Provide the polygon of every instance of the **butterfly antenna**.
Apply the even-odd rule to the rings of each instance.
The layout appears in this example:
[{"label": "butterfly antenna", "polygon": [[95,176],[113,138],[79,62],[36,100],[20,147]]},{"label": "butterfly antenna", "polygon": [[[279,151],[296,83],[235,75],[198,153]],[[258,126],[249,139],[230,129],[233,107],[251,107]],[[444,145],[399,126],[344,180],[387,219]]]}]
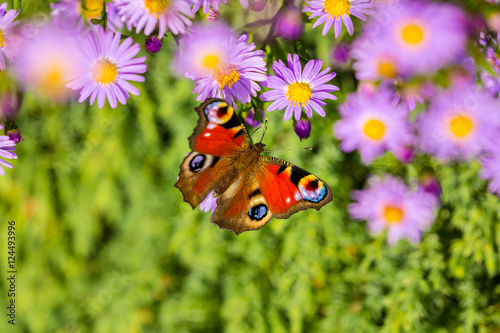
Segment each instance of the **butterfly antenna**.
[{"label": "butterfly antenna", "polygon": [[261,144],[262,142],[267,130],[267,126],[268,118],[265,118],[264,123],[264,131],[260,141]]},{"label": "butterfly antenna", "polygon": [[252,137],[256,131],[257,131],[263,127],[263,125],[261,125],[255,129],[251,134],[250,136]]},{"label": "butterfly antenna", "polygon": [[305,147],[303,148],[284,149],[270,150],[265,150],[262,152],[270,152],[281,151],[285,151],[302,150],[312,150],[312,147]]}]

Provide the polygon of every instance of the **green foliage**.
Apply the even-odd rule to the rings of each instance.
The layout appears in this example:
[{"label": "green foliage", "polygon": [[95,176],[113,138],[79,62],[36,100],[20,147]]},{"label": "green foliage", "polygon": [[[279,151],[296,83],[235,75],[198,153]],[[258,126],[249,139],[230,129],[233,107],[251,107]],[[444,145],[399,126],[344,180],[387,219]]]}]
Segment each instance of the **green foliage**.
[{"label": "green foliage", "polygon": [[[17,330],[26,332],[342,332],[498,332],[500,325],[500,200],[486,191],[486,183],[478,178],[479,164],[436,164],[426,158],[411,165],[402,165],[389,155],[382,157],[370,168],[362,166],[356,153],[342,154],[332,134],[332,123],[338,118],[337,103],[328,103],[326,118],[313,117],[311,138],[301,143],[293,132],[293,124],[282,120],[282,112],[269,113],[269,127],[264,141],[269,149],[313,146],[313,151],[289,151],[272,153],[314,173],[326,181],[334,191],[334,201],[318,211],[310,210],[297,213],[287,220],[273,220],[261,230],[236,235],[209,222],[209,214],[191,209],[174,186],[182,159],[189,150],[187,138],[192,132],[197,119],[190,80],[173,78],[165,51],[148,59],[148,72],[145,85],[138,85],[142,95],[130,99],[125,107],[99,109],[85,104],[61,106],[28,94],[17,122],[26,140],[17,146],[19,158],[1,179],[0,206],[2,245],[6,238],[7,220],[15,220],[17,236]],[[347,212],[350,191],[362,188],[368,175],[390,172],[411,181],[421,172],[420,163],[434,166],[443,188],[442,207],[433,226],[416,245],[401,240],[395,247],[387,247],[384,235],[368,235],[364,223],[351,220]],[[334,80],[342,90],[337,94],[342,101],[346,91],[353,90],[354,80],[351,73],[345,73]],[[4,318],[0,323],[0,332],[13,332]],[[1,278],[0,293],[7,294],[6,280]],[[0,253],[1,263],[7,263],[6,249]],[[23,7],[37,2],[22,1]]]}]

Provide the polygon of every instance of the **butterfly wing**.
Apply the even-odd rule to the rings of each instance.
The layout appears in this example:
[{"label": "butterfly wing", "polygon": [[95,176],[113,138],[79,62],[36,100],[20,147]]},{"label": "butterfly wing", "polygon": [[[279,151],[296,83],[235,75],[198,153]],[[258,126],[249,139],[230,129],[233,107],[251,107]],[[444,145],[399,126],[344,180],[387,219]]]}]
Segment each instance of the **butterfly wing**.
[{"label": "butterfly wing", "polygon": [[245,174],[240,174],[238,178],[217,198],[217,207],[211,218],[211,222],[215,223],[221,228],[232,230],[237,235],[244,231],[258,229],[265,225],[273,216],[269,209],[266,201],[260,190],[260,186],[252,172]]},{"label": "butterfly wing", "polygon": [[218,194],[228,187],[237,175],[234,165],[234,158],[250,146],[250,139],[247,132],[234,111],[225,101],[218,99],[208,99],[195,109],[199,115],[199,119],[193,133],[189,138],[190,147],[193,151],[181,162],[179,179],[175,185],[182,192],[184,200],[194,208],[202,202],[211,190],[215,190]]},{"label": "butterfly wing", "polygon": [[266,156],[260,156],[258,166],[255,174],[257,182],[260,184],[260,189],[268,205],[269,209],[276,218],[284,219],[299,211],[310,208],[314,208],[318,210],[327,203],[332,200],[332,192],[328,185],[323,181],[314,175],[288,162],[274,157]]},{"label": "butterfly wing", "polygon": [[301,210],[309,208],[314,208],[318,210],[332,199],[332,192],[328,185],[322,180],[308,172],[292,164],[274,157],[260,156],[258,162],[251,171],[244,175],[240,175],[217,200],[217,208],[212,216],[211,221],[217,224],[222,228],[230,229],[237,234],[249,230],[255,230],[260,228],[270,221],[273,216],[277,218],[284,219]]},{"label": "butterfly wing", "polygon": [[199,119],[193,133],[189,138],[190,148],[193,150],[203,154],[208,154],[220,157],[233,155],[242,150],[247,149],[250,145],[250,139],[246,129],[239,119],[233,108],[227,104],[224,100],[218,99],[208,99],[195,109],[199,115]]}]

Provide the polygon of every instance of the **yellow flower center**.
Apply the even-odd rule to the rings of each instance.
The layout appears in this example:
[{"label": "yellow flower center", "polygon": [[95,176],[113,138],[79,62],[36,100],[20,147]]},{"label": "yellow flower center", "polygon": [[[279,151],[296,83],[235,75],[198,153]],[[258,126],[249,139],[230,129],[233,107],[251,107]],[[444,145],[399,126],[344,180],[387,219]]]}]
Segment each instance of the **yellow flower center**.
[{"label": "yellow flower center", "polygon": [[474,125],[472,121],[469,117],[462,115],[452,117],[449,124],[451,130],[453,134],[459,138],[463,138],[470,134],[474,126]]},{"label": "yellow flower center", "polygon": [[381,60],[383,61],[379,61],[378,66],[378,73],[383,76],[389,78],[395,78],[396,76],[396,71],[395,67],[391,62],[386,60]]},{"label": "yellow flower center", "polygon": [[419,26],[415,24],[410,24],[403,27],[402,32],[402,36],[404,41],[410,44],[415,45],[419,44],[423,39],[424,37],[424,33],[423,29]]},{"label": "yellow flower center", "polygon": [[56,62],[52,62],[45,65],[42,72],[41,71],[39,75],[37,81],[37,85],[42,92],[46,95],[55,98],[64,96],[67,92],[68,89],[65,87],[66,81],[64,78],[67,74],[67,68],[63,65]]},{"label": "yellow flower center", "polygon": [[365,123],[364,128],[364,132],[366,136],[373,140],[379,140],[384,136],[385,132],[385,125],[381,121],[374,119],[370,119]]},{"label": "yellow flower center", "polygon": [[297,104],[304,104],[309,101],[312,96],[312,90],[309,84],[304,82],[294,82],[288,86],[288,89],[286,94],[287,100],[288,100]]},{"label": "yellow flower center", "polygon": [[345,14],[349,15],[350,13],[349,11],[351,7],[349,0],[325,0],[323,7],[323,11],[327,14],[328,17],[342,16]]},{"label": "yellow flower center", "polygon": [[161,14],[167,10],[169,6],[169,0],[144,0],[144,3],[146,8],[149,12],[150,15],[159,18]]},{"label": "yellow flower center", "polygon": [[396,224],[401,222],[403,218],[404,214],[403,210],[399,207],[390,205],[386,205],[384,208],[383,215],[388,225],[389,224]]},{"label": "yellow flower center", "polygon": [[83,8],[82,13],[85,18],[85,19],[89,20],[95,18],[100,18],[103,7],[103,1],[101,0],[84,0],[83,3]]},{"label": "yellow flower center", "polygon": [[213,54],[208,54],[203,60],[203,65],[206,67],[210,68],[214,68],[218,65],[219,61],[219,57],[217,55]]},{"label": "yellow flower center", "polygon": [[2,30],[0,28],[0,48],[3,48],[5,45],[5,38]]},{"label": "yellow flower center", "polygon": [[100,83],[102,85],[107,85],[115,82],[118,72],[115,64],[108,60],[103,59],[98,61],[92,66],[91,71],[91,76],[92,80],[96,83]]},{"label": "yellow flower center", "polygon": [[231,86],[237,82],[238,82],[240,75],[238,71],[237,70],[236,66],[232,65],[227,65],[219,68],[215,68],[214,75],[215,79],[218,83],[220,85],[221,89],[225,88],[226,86],[230,88],[233,87]]}]

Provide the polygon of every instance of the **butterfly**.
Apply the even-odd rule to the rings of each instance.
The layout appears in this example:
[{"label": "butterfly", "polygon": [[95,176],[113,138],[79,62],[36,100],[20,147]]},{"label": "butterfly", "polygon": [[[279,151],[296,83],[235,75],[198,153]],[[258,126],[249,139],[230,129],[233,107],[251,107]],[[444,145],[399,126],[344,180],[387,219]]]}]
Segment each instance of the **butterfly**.
[{"label": "butterfly", "polygon": [[246,129],[231,106],[226,101],[219,99],[208,99],[195,109],[199,116],[199,119],[193,133],[188,140],[192,151],[184,159],[180,166],[179,178],[175,186],[182,192],[185,202],[189,203],[193,209],[202,202],[213,189],[213,197],[217,197],[217,207],[211,217],[211,221],[220,227],[231,230],[238,235],[243,231],[259,229],[274,217],[284,220],[299,211],[309,208],[319,209],[332,200],[332,191],[326,183],[312,174],[286,161],[270,156],[261,156],[265,145],[261,143],[252,144]]}]

